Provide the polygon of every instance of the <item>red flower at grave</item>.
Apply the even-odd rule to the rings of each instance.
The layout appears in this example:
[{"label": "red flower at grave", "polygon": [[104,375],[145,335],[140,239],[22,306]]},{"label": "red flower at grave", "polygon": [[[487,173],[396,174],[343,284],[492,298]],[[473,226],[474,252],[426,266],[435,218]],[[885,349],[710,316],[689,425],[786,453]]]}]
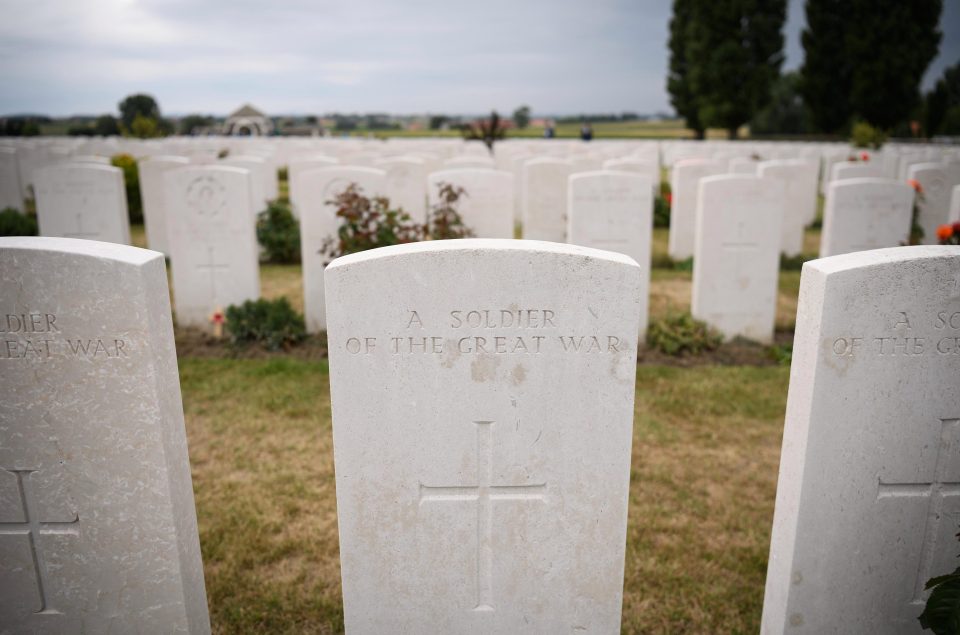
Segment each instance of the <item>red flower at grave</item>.
[{"label": "red flower at grave", "polygon": [[667,192],[664,196],[664,198],[668,206],[672,206],[672,193]]},{"label": "red flower at grave", "polygon": [[947,224],[938,227],[936,232],[939,240],[944,241],[950,238],[954,233],[954,226]]},{"label": "red flower at grave", "polygon": [[907,182],[918,194],[923,194],[923,189],[920,183],[915,179],[908,179]]},{"label": "red flower at grave", "polygon": [[225,316],[223,312],[219,310],[212,312],[210,319],[210,323],[217,325],[222,325],[225,321]]},{"label": "red flower at grave", "polygon": [[869,162],[870,160],[870,156],[867,152],[863,152],[860,156],[861,161],[865,162]]},{"label": "red flower at grave", "polygon": [[956,235],[960,236],[960,222],[955,222],[957,223],[953,223],[952,227],[954,235]]}]

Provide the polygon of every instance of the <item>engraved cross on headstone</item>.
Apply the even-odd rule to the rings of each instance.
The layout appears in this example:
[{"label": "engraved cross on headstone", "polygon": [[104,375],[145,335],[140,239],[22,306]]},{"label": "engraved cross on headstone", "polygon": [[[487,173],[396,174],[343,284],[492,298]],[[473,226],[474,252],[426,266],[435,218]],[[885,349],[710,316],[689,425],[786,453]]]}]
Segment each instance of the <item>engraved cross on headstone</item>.
[{"label": "engraved cross on headstone", "polygon": [[94,232],[84,232],[82,224],[82,213],[78,213],[74,216],[76,217],[77,232],[64,233],[64,237],[77,238],[83,238],[96,237],[98,234]]},{"label": "engraved cross on headstone", "polygon": [[546,483],[530,485],[492,485],[493,463],[492,436],[493,421],[473,421],[477,426],[477,486],[427,486],[420,482],[419,505],[429,502],[449,502],[476,501],[477,516],[476,525],[477,573],[476,578],[477,600],[473,611],[493,611],[492,570],[493,551],[492,538],[492,501],[500,500],[545,502]]},{"label": "engraved cross on headstone", "polygon": [[25,522],[0,522],[0,535],[26,535],[29,542],[40,602],[40,608],[34,614],[54,615],[62,613],[51,607],[48,597],[44,577],[46,569],[42,550],[38,548],[37,541],[38,537],[44,535],[78,535],[79,516],[75,511],[72,521],[43,521],[38,519],[36,502],[29,486],[31,475],[38,470],[21,470],[0,468],[16,476],[18,492]]},{"label": "engraved cross on headstone", "polygon": [[214,247],[210,246],[208,249],[207,263],[197,264],[197,269],[206,269],[209,271],[210,281],[210,293],[211,301],[215,301],[217,299],[216,288],[216,275],[218,269],[227,270],[229,269],[229,264],[215,263],[214,252]]},{"label": "engraved cross on headstone", "polygon": [[944,514],[943,510],[945,497],[960,496],[960,482],[947,480],[946,472],[949,462],[949,457],[957,452],[957,432],[960,427],[960,418],[941,420],[941,431],[932,481],[915,483],[887,483],[879,480],[878,500],[902,497],[927,497],[928,501],[921,553],[911,604],[919,604],[923,602],[924,587],[931,574],[941,518]]}]

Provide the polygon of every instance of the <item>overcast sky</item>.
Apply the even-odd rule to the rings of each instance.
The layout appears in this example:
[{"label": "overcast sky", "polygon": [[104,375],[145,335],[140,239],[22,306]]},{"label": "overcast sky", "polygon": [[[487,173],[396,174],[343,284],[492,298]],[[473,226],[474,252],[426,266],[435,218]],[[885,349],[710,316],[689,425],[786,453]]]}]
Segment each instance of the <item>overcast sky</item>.
[{"label": "overcast sky", "polygon": [[[247,101],[270,114],[343,112],[444,113],[480,114],[494,108],[506,113],[526,103],[538,114],[633,111],[643,113],[671,111],[665,87],[670,0],[486,0],[478,3],[453,0],[49,0],[0,0],[0,113],[93,114],[116,111],[117,102],[129,93],[144,92],[154,95],[165,114],[208,113],[225,114]],[[960,0],[946,0],[941,25],[944,35],[940,53],[923,82],[928,87],[946,67],[960,59]],[[803,25],[802,0],[790,0],[785,69],[797,68],[803,60],[798,35]]]}]

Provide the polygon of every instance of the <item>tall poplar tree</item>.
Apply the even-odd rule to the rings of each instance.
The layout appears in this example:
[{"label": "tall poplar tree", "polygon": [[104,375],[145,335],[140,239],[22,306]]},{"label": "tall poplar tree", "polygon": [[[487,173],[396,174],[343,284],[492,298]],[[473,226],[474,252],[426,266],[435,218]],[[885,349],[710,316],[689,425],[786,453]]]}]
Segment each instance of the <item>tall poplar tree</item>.
[{"label": "tall poplar tree", "polygon": [[938,27],[944,0],[807,0],[805,7],[807,22],[802,38],[806,58],[801,70],[803,95],[815,126],[822,132],[843,133],[854,119],[862,119],[880,129],[889,130],[909,117],[920,101],[919,85],[926,69],[936,55],[942,35]]},{"label": "tall poplar tree", "polygon": [[838,134],[845,132],[852,117],[850,93],[854,63],[847,55],[846,35],[848,28],[850,0],[807,0],[805,7],[806,17],[806,26],[801,35],[801,41],[806,54],[800,73],[800,91],[811,117],[814,128],[821,133]]},{"label": "tall poplar tree", "polygon": [[674,0],[670,25],[670,36],[668,45],[670,53],[667,87],[671,99],[671,103],[678,114],[685,119],[687,128],[693,130],[697,139],[703,139],[705,135],[705,127],[700,123],[699,105],[690,85],[690,61],[688,57],[687,50],[695,0]]},{"label": "tall poplar tree", "polygon": [[770,101],[772,83],[778,78],[783,58],[783,39],[782,30],[786,17],[786,0],[691,0],[693,7],[686,50],[689,67],[689,83],[697,102],[700,122],[706,126],[726,129],[730,139],[736,138],[737,130]]}]

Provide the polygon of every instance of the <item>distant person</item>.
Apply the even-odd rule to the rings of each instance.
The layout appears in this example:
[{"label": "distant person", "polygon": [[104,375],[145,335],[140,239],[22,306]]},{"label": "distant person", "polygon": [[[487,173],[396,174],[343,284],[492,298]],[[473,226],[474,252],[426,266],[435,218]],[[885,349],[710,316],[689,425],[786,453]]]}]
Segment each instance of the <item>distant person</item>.
[{"label": "distant person", "polygon": [[555,138],[555,130],[553,121],[548,120],[545,124],[544,133],[544,137],[550,139]]},{"label": "distant person", "polygon": [[584,141],[588,141],[592,140],[593,136],[593,132],[592,127],[589,123],[585,123],[581,126],[580,133],[581,139]]}]

